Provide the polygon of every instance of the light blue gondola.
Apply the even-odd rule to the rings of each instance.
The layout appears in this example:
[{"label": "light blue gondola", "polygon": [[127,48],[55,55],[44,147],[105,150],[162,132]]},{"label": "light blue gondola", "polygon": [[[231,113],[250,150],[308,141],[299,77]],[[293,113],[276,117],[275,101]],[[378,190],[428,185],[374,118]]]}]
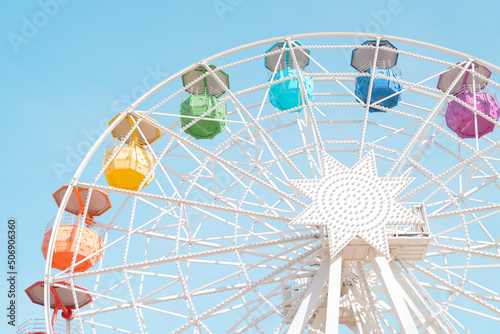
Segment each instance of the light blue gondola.
[{"label": "light blue gondola", "polygon": [[[273,73],[276,72],[273,79],[272,74],[269,80],[276,81],[296,76],[295,78],[274,84],[270,87],[269,94],[269,101],[274,107],[282,111],[301,106],[306,104],[301,93],[299,78],[298,80],[299,70],[302,75],[305,91],[310,102],[313,98],[314,82],[304,69],[309,63],[309,59],[307,55],[310,54],[310,50],[306,49],[303,52],[299,50],[294,51],[296,63],[289,51],[282,53],[278,52],[274,54],[265,57],[265,67]],[[287,42],[278,42],[265,52],[268,53],[284,48]],[[296,41],[293,44],[302,45],[300,42]],[[294,112],[299,112],[303,109],[299,109]]]},{"label": "light blue gondola", "polygon": [[[392,80],[401,80],[402,76],[400,71],[396,66],[398,58],[398,53],[383,49],[379,49],[375,70],[375,76],[381,76],[389,78],[385,79],[378,77],[374,78],[371,97],[370,104],[376,104],[383,107],[390,108],[396,107],[401,99],[402,84]],[[366,73],[371,75],[375,48],[360,48],[353,51],[351,61],[351,65],[361,73]],[[367,101],[370,82],[370,76],[357,76],[355,83],[355,95],[366,103]],[[388,40],[381,40],[378,46],[398,50]],[[376,40],[368,40],[361,45],[376,45]],[[384,112],[386,111],[374,107],[370,107],[369,112]]]}]

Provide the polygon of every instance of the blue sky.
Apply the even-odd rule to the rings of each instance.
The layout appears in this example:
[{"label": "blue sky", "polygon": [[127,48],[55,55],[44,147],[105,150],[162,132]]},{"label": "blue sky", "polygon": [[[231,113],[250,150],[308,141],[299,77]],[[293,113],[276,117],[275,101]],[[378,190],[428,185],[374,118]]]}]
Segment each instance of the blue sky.
[{"label": "blue sky", "polygon": [[[24,0],[3,2],[0,12],[1,87],[3,129],[1,175],[1,259],[5,258],[5,228],[8,217],[14,217],[18,222],[18,321],[22,322],[29,317],[42,317],[42,308],[31,304],[22,291],[37,280],[42,280],[44,265],[40,249],[45,224],[55,216],[57,209],[51,194],[70,180],[81,158],[107,122],[137,97],[162,79],[199,60],[227,49],[251,42],[278,36],[310,32],[343,31],[378,33],[416,39],[460,51],[499,65],[500,3],[491,1],[409,1],[403,0],[369,1],[365,0],[337,1],[331,0],[303,1],[253,0],[127,1]],[[1,316],[1,333],[14,333]],[[2,279],[2,306],[5,299]]]}]

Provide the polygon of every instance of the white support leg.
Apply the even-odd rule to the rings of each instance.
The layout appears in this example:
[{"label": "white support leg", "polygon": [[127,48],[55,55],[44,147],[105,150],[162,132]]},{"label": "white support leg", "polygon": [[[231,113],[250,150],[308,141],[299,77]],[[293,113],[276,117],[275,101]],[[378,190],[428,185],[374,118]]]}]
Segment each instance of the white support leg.
[{"label": "white support leg", "polygon": [[[380,334],[380,328],[375,315],[375,310],[369,307],[369,303],[367,299],[370,297],[366,295],[366,293],[362,286],[358,286],[349,289],[352,294],[357,305],[357,310],[363,314],[364,318],[363,324],[365,322],[366,328],[370,328],[365,332],[370,333],[375,333]],[[371,294],[371,291],[367,292]]]},{"label": "white support leg", "polygon": [[[410,311],[413,315],[419,325],[420,329],[425,333],[431,334],[435,334],[445,332],[445,330],[432,316],[423,306],[421,302],[406,283],[399,275],[395,275],[396,280],[397,280],[402,288],[404,295],[404,299],[409,307]],[[394,264],[391,268],[395,269]]]},{"label": "white support leg", "polygon": [[342,282],[341,276],[342,270],[342,257],[340,253],[330,260],[329,273],[328,300],[327,307],[326,329],[325,334],[337,334],[339,326],[339,312],[340,298]]},{"label": "white support leg", "polygon": [[402,333],[411,334],[417,334],[418,331],[408,309],[403,297],[402,288],[396,280],[386,258],[384,256],[372,255],[372,261],[373,267],[381,282],[392,309],[400,330]]},{"label": "white support leg", "polygon": [[305,295],[299,307],[287,332],[287,334],[301,334],[315,309],[321,302],[320,298],[323,288],[327,282],[330,263],[330,260],[328,256],[324,256],[321,262],[318,270],[314,276],[310,286]]},{"label": "white support leg", "polygon": [[318,330],[322,331],[320,332],[325,332],[325,325],[327,316],[326,315],[326,308],[320,308],[317,310],[317,314],[316,317],[311,325],[312,328]]}]

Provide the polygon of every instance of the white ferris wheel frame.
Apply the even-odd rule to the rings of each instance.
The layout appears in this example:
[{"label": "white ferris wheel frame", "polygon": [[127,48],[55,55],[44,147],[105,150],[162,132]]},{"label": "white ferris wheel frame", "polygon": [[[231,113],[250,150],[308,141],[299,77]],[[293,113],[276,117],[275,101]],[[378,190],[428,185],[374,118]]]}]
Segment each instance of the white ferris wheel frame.
[{"label": "white ferris wheel frame", "polygon": [[[477,63],[485,66],[496,72],[500,73],[500,67],[463,53],[439,46],[410,39],[386,35],[378,35],[363,33],[335,32],[326,32],[322,33],[312,33],[282,36],[247,44],[230,49],[204,59],[177,72],[161,82],[140,97],[119,115],[101,135],[96,141],[86,155],[76,171],[60,204],[55,220],[52,234],[48,249],[45,270],[45,278],[44,297],[47,301],[50,297],[50,285],[53,284],[51,271],[52,267],[53,254],[55,243],[55,237],[64,213],[64,209],[68,201],[74,187],[78,185],[78,180],[87,166],[90,160],[104,141],[111,133],[112,129],[130,113],[134,114],[135,108],[160,89],[175,80],[188,71],[193,70],[199,66],[229,55],[245,50],[286,40],[297,40],[313,38],[330,38],[334,37],[374,39],[378,40],[385,39],[395,42],[400,42],[441,52]],[[50,306],[47,302],[44,308],[45,318],[50,320],[51,316]],[[414,87],[413,90],[430,97],[437,97],[434,94]],[[46,325],[47,333],[53,333],[49,320],[46,320]],[[352,79],[344,78],[339,81],[353,81]],[[338,267],[340,263],[336,262],[330,265]],[[139,118],[146,120],[139,114],[135,114]],[[388,268],[382,267],[378,270],[388,270]],[[438,98],[445,100],[446,95]],[[74,289],[73,280],[71,283]],[[495,126],[499,126],[498,121]]]}]

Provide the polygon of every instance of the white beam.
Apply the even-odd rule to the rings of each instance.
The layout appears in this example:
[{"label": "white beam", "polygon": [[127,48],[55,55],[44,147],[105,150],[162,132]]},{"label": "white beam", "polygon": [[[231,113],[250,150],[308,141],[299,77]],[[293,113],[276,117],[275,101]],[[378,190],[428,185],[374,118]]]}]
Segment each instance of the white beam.
[{"label": "white beam", "polygon": [[362,312],[364,319],[359,319],[360,320],[364,320],[365,327],[369,328],[368,333],[373,334],[379,334],[383,332],[383,330],[380,325],[376,318],[377,316],[377,310],[369,304],[369,298],[372,298],[367,294],[371,294],[371,290],[362,288],[364,287],[360,284],[349,288],[349,293],[352,294],[357,305],[355,313]]},{"label": "white beam", "polygon": [[341,252],[334,257],[334,258],[330,260],[329,272],[328,295],[326,327],[326,334],[337,334],[339,327],[339,309],[341,289],[342,281],[341,277],[342,269],[342,257]]},{"label": "white beam", "polygon": [[[403,297],[410,309],[410,311],[416,320],[419,325],[419,327],[424,333],[435,334],[445,332],[445,330],[434,316],[434,315],[429,313],[428,311],[417,297],[413,290],[404,282],[402,277],[398,275],[395,275],[396,280],[397,280],[402,288]],[[395,266],[390,266],[394,269]]]},{"label": "white beam", "polygon": [[319,308],[317,311],[316,317],[311,325],[312,328],[319,331],[324,332],[325,330],[325,325],[327,317],[326,313],[327,313],[325,308]]},{"label": "white beam", "polygon": [[310,286],[307,291],[297,311],[287,332],[287,334],[300,334],[304,329],[309,319],[317,306],[318,303],[321,302],[320,298],[323,288],[327,282],[330,264],[330,260],[329,256],[324,256],[321,262],[318,270],[314,276]]},{"label": "white beam", "polygon": [[418,331],[411,316],[403,297],[402,289],[395,279],[392,271],[389,266],[388,261],[384,256],[378,255],[372,256],[372,265],[379,278],[386,293],[386,297],[387,297],[401,332],[408,334],[417,334]]}]

